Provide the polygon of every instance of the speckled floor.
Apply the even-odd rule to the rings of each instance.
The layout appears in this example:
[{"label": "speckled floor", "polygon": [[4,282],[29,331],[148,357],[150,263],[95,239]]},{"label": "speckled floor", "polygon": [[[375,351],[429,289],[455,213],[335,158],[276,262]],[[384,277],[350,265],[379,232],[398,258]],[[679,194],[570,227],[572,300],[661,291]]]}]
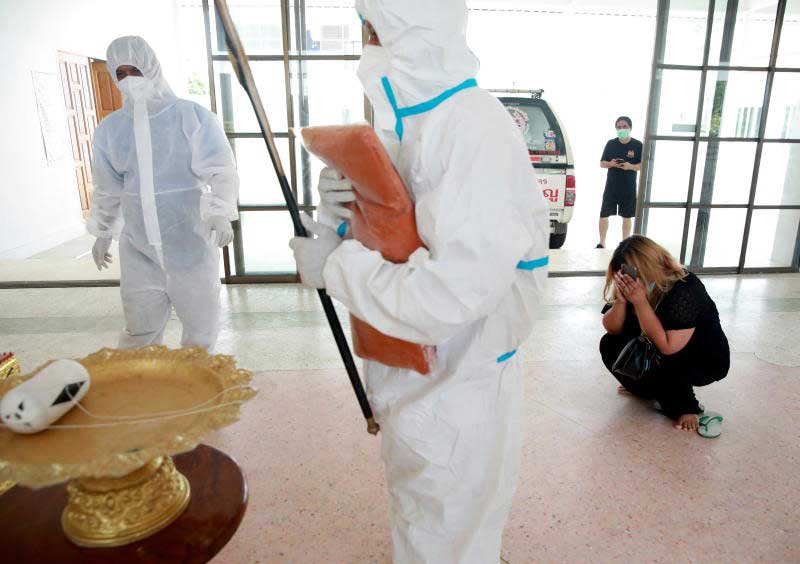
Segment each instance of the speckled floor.
[{"label": "speckled floor", "polygon": [[[522,352],[526,365],[526,440],[520,485],[504,542],[504,557],[512,562],[800,562],[800,494],[796,485],[800,448],[800,351],[796,346],[800,317],[800,275],[737,277],[704,277],[704,281],[716,301],[734,354],[731,372],[724,381],[697,391],[702,403],[726,416],[722,437],[712,440],[673,430],[670,423],[641,401],[617,395],[615,382],[600,364],[597,343],[602,332],[599,314],[602,281],[598,278],[551,279],[533,336]],[[240,365],[255,371],[260,394],[244,408],[242,421],[211,436],[208,442],[236,457],[247,474],[251,501],[241,528],[215,561],[220,563],[313,562],[353,563],[390,561],[390,543],[379,440],[367,435],[314,293],[288,286],[235,286],[224,288],[224,325],[217,352],[235,355]],[[0,350],[14,350],[26,370],[52,357],[83,355],[115,343],[122,319],[117,288],[0,291]],[[166,333],[167,345],[176,346],[181,330],[173,318]]]}]

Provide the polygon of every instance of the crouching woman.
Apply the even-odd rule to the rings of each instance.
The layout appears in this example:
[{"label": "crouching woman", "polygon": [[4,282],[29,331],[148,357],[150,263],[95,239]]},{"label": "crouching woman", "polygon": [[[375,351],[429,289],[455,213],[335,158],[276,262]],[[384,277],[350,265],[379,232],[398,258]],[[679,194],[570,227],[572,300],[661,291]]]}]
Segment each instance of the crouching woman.
[{"label": "crouching woman", "polygon": [[[717,308],[700,280],[676,261],[665,249],[647,237],[634,235],[622,241],[615,251],[607,270],[604,297],[608,303],[603,310],[603,325],[607,333],[600,341],[600,350],[604,364],[621,384],[620,392],[627,392],[644,399],[656,400],[661,411],[676,421],[675,428],[690,431],[698,431],[705,436],[718,436],[722,417],[715,413],[705,412],[694,395],[694,387],[708,385],[727,376],[730,364],[730,352],[727,339],[721,327]],[[627,343],[644,333],[661,354],[661,363],[638,380],[614,373],[612,367]]]}]

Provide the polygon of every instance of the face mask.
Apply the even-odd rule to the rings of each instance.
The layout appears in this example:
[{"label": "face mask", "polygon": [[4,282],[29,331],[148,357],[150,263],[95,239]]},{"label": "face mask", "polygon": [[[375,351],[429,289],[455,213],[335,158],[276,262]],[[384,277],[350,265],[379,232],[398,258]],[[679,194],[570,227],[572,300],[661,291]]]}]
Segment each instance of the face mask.
[{"label": "face mask", "polygon": [[143,77],[133,76],[129,76],[119,82],[119,89],[134,102],[145,99],[151,89],[151,81]]},{"label": "face mask", "polygon": [[380,131],[393,132],[396,124],[395,114],[384,89],[381,79],[386,76],[389,68],[389,55],[383,46],[364,45],[363,51],[357,71],[357,75],[363,86],[366,94],[373,107],[375,129]]},{"label": "face mask", "polygon": [[627,140],[630,136],[630,130],[628,129],[618,129],[617,131],[617,135],[620,140]]}]

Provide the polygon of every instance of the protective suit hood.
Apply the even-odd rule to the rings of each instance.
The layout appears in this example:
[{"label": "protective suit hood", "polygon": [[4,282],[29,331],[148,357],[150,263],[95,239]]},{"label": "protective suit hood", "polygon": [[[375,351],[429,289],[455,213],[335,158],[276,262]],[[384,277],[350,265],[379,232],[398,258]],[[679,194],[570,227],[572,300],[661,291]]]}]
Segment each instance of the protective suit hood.
[{"label": "protective suit hood", "polygon": [[[123,65],[130,65],[139,69],[145,79],[150,83],[146,97],[148,114],[153,115],[162,111],[176,102],[177,98],[163,76],[161,66],[152,48],[143,38],[136,36],[123,36],[112,41],[107,50],[107,66],[112,78],[119,88],[121,83],[116,77],[116,69]],[[132,112],[133,101],[123,92],[123,112]]]},{"label": "protective suit hood", "polygon": [[412,106],[427,102],[467,80],[475,77],[479,67],[478,58],[470,51],[466,41],[467,9],[464,0],[437,0],[433,2],[425,0],[356,0],[356,9],[361,17],[372,24],[388,56],[386,75],[392,86],[399,106]]}]

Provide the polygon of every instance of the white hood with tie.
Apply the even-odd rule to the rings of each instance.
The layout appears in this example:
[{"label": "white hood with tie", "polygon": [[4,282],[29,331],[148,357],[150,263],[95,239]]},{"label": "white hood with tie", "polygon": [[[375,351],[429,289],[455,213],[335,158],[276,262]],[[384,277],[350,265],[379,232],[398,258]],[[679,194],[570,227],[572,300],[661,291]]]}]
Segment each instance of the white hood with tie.
[{"label": "white hood with tie", "polygon": [[[137,36],[126,36],[115,39],[107,48],[107,65],[110,73],[123,95],[123,112],[132,113],[139,175],[139,185],[144,224],[149,244],[154,248],[159,261],[164,267],[163,250],[155,197],[150,117],[156,115],[175,104],[177,99],[163,76],[160,64],[153,50],[145,40]],[[143,77],[129,76],[120,81],[116,76],[116,69],[124,65],[132,65],[141,71]]]}]

